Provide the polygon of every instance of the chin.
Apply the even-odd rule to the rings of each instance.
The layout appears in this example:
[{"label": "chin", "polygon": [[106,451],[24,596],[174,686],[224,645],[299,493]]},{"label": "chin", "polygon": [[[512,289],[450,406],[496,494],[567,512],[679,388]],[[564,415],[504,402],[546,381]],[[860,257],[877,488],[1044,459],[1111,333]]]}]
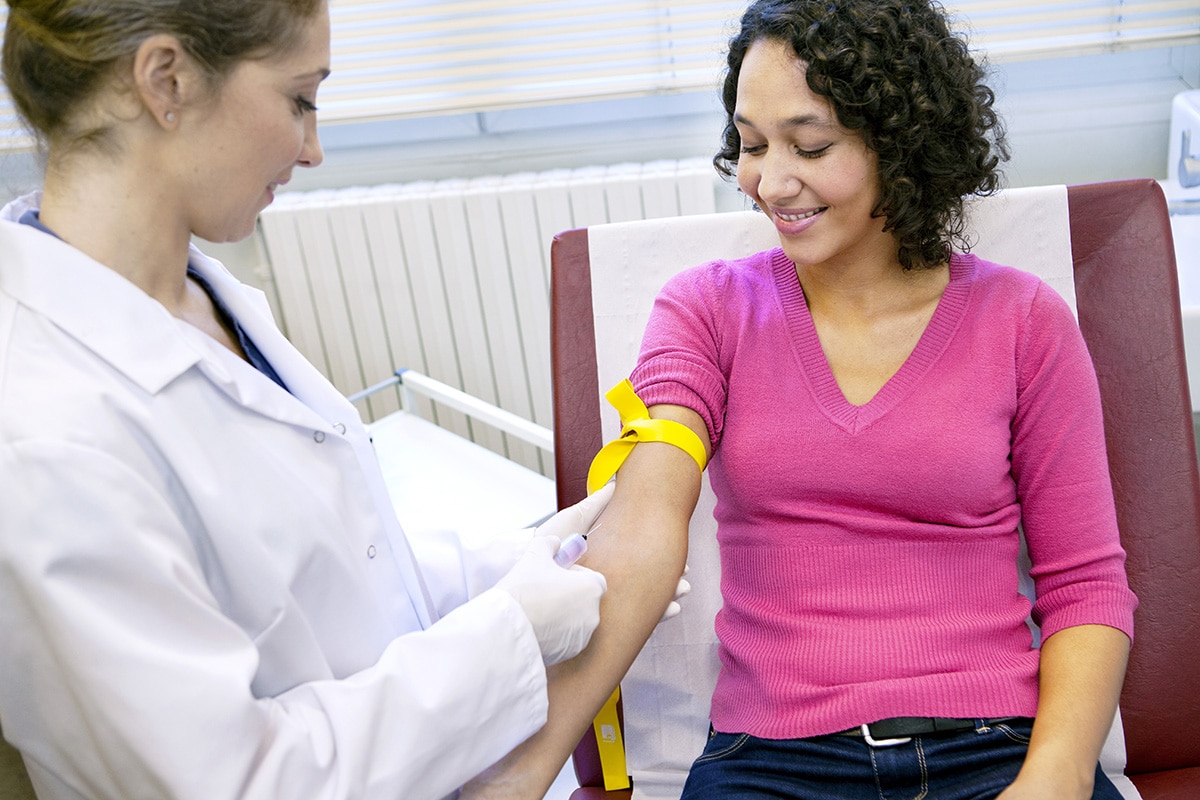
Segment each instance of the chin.
[{"label": "chin", "polygon": [[258,212],[243,220],[228,220],[223,223],[203,228],[198,228],[193,231],[194,235],[206,241],[217,244],[233,243],[240,242],[250,237],[254,232],[256,228]]},{"label": "chin", "polygon": [[802,246],[784,241],[780,244],[786,256],[798,267],[809,266],[825,262],[830,254],[823,250],[813,246]]}]

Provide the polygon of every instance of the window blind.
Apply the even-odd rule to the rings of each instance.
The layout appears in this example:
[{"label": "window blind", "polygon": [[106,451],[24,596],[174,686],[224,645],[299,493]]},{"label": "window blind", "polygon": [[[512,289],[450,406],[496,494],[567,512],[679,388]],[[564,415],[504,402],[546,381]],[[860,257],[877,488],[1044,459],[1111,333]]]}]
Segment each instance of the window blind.
[{"label": "window blind", "polygon": [[[333,73],[318,95],[323,124],[486,111],[562,103],[715,89],[723,63],[723,49],[747,0],[367,0],[330,0],[333,34]],[[1187,0],[947,0],[957,28],[967,32],[974,48],[985,51],[993,62],[1083,54],[1139,47],[1200,44],[1200,2]],[[30,146],[6,97],[0,95],[0,150]]]},{"label": "window blind", "polygon": [[993,62],[1072,56],[1151,46],[1170,46],[1200,43],[1200,3],[1195,0],[1049,0],[1042,2],[1027,0],[947,0],[946,4],[960,23],[958,29],[968,33],[973,48],[985,52]]}]

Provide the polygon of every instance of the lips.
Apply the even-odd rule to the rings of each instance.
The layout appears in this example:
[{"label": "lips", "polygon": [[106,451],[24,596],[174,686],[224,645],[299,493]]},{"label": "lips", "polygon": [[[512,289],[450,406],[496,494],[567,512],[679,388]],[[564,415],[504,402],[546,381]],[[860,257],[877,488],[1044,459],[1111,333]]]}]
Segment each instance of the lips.
[{"label": "lips", "polygon": [[774,212],[776,217],[782,221],[787,222],[798,222],[812,218],[826,210],[827,207],[821,207],[804,212],[796,213],[787,213],[777,210]]},{"label": "lips", "polygon": [[788,236],[800,235],[819,222],[822,215],[829,207],[816,207],[811,209],[786,211],[778,209],[772,209],[773,220],[777,230],[781,235]]}]

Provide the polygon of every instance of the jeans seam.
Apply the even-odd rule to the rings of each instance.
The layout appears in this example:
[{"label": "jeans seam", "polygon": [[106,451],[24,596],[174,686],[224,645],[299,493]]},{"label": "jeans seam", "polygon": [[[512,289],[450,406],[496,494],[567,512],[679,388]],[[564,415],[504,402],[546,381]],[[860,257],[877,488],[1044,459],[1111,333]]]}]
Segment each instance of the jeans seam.
[{"label": "jeans seam", "polygon": [[869,747],[869,753],[872,770],[874,776],[877,793],[879,800],[886,800],[884,795],[882,783],[876,758],[876,753],[875,748]]},{"label": "jeans seam", "polygon": [[1009,739],[1020,744],[1029,745],[1030,739],[1022,734],[1018,733],[1006,724],[1001,723],[995,726],[995,730],[999,731]]},{"label": "jeans seam", "polygon": [[914,800],[924,800],[927,796],[929,791],[928,774],[928,769],[922,740],[919,736],[914,741],[920,767],[921,783],[921,792]]},{"label": "jeans seam", "polygon": [[742,733],[731,743],[720,750],[710,753],[703,753],[696,759],[695,764],[705,763],[727,757],[742,747],[749,740],[750,735],[746,733]]}]

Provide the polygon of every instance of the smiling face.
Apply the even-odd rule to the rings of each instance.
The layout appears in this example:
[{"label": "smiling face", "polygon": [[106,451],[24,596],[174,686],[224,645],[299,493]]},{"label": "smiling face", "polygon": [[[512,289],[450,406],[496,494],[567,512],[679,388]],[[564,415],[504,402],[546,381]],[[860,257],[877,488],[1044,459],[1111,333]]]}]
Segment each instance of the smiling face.
[{"label": "smiling face", "polygon": [[895,238],[883,232],[884,220],[870,215],[879,197],[877,159],[859,134],[842,128],[828,100],[815,94],[805,82],[805,66],[786,42],[763,38],[749,47],[739,73],[734,121],[743,145],[737,163],[738,186],[774,221],[785,253],[800,267],[810,265],[840,266],[867,259],[896,260]]},{"label": "smiling face", "polygon": [[224,81],[210,103],[197,110],[198,122],[191,140],[189,207],[192,232],[212,242],[237,241],[252,234],[258,213],[273,201],[276,188],[288,182],[295,166],[316,167],[323,158],[316,127],[316,95],[319,84],[330,71],[330,30],[328,13],[324,8],[306,25],[294,48],[269,58],[242,61]]}]

